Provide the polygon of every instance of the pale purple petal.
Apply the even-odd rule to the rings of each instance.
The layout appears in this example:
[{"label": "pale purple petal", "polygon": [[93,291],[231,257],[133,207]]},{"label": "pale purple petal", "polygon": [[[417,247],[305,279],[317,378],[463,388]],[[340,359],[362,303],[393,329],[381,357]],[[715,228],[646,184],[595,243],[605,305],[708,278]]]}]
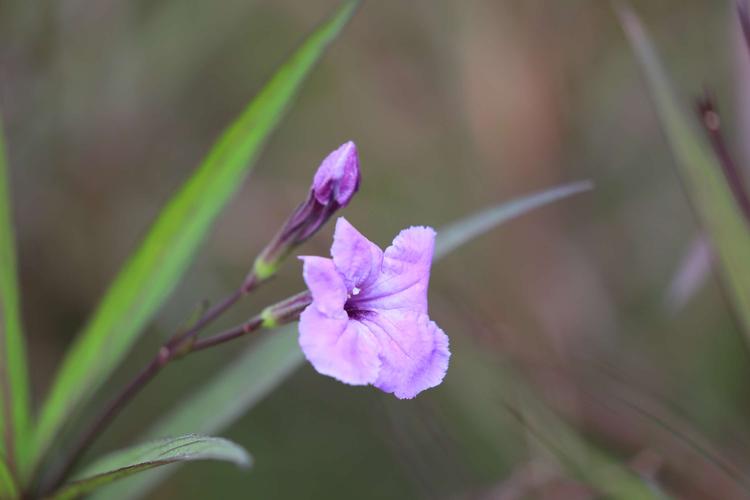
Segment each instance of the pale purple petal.
[{"label": "pale purple petal", "polygon": [[299,331],[299,343],[306,357],[319,373],[333,377],[342,382],[353,385],[361,385],[372,384],[377,378],[381,362],[378,355],[379,343],[373,334],[357,322],[349,321],[343,309],[343,317],[333,319],[318,311],[313,303],[304,310],[300,318]]},{"label": "pale purple petal", "polygon": [[372,384],[386,392],[392,393],[401,399],[411,399],[424,390],[441,384],[447,370],[450,353],[448,347],[448,339],[444,332],[425,314],[399,310],[392,310],[363,316],[359,321],[376,336],[380,344],[380,356],[381,364],[377,380]]},{"label": "pale purple petal", "polygon": [[422,391],[441,383],[446,373],[450,356],[447,335],[427,316],[427,289],[436,233],[428,227],[415,227],[402,231],[384,253],[344,219],[340,218],[337,224],[331,258],[305,257],[304,277],[314,299],[301,315],[299,341],[306,357],[320,373],[334,377],[343,382],[355,385],[371,384],[402,399],[412,398]]},{"label": "pale purple petal", "polygon": [[412,227],[402,231],[385,251],[380,275],[357,299],[358,306],[367,309],[404,309],[427,314],[427,290],[434,248],[435,232],[431,227]]},{"label": "pale purple petal", "polygon": [[355,288],[360,289],[366,287],[376,279],[381,268],[383,253],[381,249],[371,242],[360,233],[344,218],[340,217],[337,221],[331,253],[335,265],[339,272],[343,275],[347,288],[350,292]]},{"label": "pale purple petal", "polygon": [[336,268],[332,260],[326,258],[314,256],[304,256],[299,258],[304,261],[303,274],[304,280],[313,296],[313,305],[323,314],[333,317],[338,317],[342,314],[346,317],[344,306],[347,299],[347,292],[343,278]]},{"label": "pale purple petal", "polygon": [[350,141],[343,144],[325,158],[319,167],[314,177],[313,184],[313,191],[317,200],[325,206],[332,201],[336,201],[341,206],[345,206],[356,192],[359,186],[360,173],[358,155],[356,145]]}]

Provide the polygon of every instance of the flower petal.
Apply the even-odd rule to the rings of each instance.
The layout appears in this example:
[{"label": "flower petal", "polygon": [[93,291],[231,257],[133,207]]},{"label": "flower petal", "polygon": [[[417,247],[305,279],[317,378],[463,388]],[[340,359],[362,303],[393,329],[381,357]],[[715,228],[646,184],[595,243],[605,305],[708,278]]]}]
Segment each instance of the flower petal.
[{"label": "flower petal", "polygon": [[343,278],[339,273],[331,259],[314,256],[304,256],[299,258],[304,261],[303,274],[304,280],[313,295],[313,305],[320,312],[325,315],[338,318],[342,314],[346,317],[344,306],[347,299],[347,292]]},{"label": "flower petal", "polygon": [[373,383],[377,378],[381,362],[378,356],[379,343],[373,334],[357,322],[349,321],[345,312],[341,318],[331,318],[323,314],[312,304],[305,309],[300,317],[299,332],[299,343],[306,357],[319,373],[333,377],[342,382],[353,385],[364,385]]},{"label": "flower petal", "polygon": [[400,232],[391,245],[385,250],[380,275],[356,300],[358,307],[373,310],[405,309],[427,314],[427,290],[434,247],[435,231],[428,227],[411,227]]},{"label": "flower petal", "polygon": [[393,311],[375,313],[362,317],[359,321],[376,336],[380,344],[380,356],[381,364],[378,377],[373,385],[386,392],[392,393],[401,399],[411,399],[423,390],[439,385],[442,381],[447,370],[450,356],[448,336],[425,314],[392,310]]},{"label": "flower petal", "polygon": [[341,206],[346,206],[358,189],[360,179],[358,155],[356,145],[350,141],[343,144],[325,158],[319,167],[314,177],[312,189],[316,199],[325,206],[335,200]]},{"label": "flower petal", "polygon": [[360,233],[343,217],[339,217],[337,221],[331,253],[337,269],[343,275],[348,290],[351,291],[355,288],[364,288],[374,281],[380,271],[383,258],[383,253],[381,249],[366,238]]}]

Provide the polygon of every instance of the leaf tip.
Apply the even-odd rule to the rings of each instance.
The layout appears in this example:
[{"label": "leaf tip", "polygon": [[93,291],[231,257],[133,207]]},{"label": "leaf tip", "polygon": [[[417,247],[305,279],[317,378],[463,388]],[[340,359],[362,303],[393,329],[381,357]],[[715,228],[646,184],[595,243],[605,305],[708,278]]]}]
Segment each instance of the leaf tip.
[{"label": "leaf tip", "polygon": [[644,36],[642,24],[638,16],[629,4],[623,0],[612,0],[613,8],[625,33],[632,39],[642,39]]},{"label": "leaf tip", "polygon": [[586,179],[587,180],[576,181],[569,184],[567,186],[571,194],[589,191],[593,190],[596,186],[592,180]]}]

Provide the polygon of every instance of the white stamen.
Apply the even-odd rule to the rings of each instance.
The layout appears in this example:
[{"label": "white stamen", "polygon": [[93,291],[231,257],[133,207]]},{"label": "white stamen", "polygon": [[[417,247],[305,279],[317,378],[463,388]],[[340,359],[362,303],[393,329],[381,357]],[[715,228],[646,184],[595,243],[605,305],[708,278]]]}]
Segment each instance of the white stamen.
[{"label": "white stamen", "polygon": [[352,295],[355,296],[359,294],[361,290],[357,287],[354,287],[352,290]]}]

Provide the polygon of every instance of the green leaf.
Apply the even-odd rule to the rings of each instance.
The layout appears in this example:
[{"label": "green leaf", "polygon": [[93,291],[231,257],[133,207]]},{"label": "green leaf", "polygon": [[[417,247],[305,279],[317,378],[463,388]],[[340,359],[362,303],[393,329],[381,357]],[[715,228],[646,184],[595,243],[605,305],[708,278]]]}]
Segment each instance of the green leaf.
[{"label": "green leaf", "polygon": [[682,107],[647,34],[636,15],[626,7],[620,7],[619,13],[622,24],[645,76],[662,125],[675,157],[678,169],[689,198],[717,253],[723,277],[746,335],[750,336],[750,232],[725,177],[721,166],[702,135],[697,131],[691,114]]},{"label": "green leaf", "polygon": [[[660,498],[660,494],[649,480],[638,476],[622,458],[609,455],[580,429],[574,427],[556,412],[546,399],[547,394],[532,382],[511,363],[499,362],[495,352],[489,352],[477,343],[460,337],[450,344],[461,351],[461,359],[455,359],[451,380],[446,382],[446,390],[451,392],[451,403],[458,409],[457,420],[451,420],[450,424],[462,429],[475,429],[486,440],[489,447],[503,454],[514,447],[505,433],[523,436],[523,448],[511,453],[515,456],[525,456],[529,464],[542,463],[548,466],[551,459],[557,461],[561,467],[553,467],[555,477],[564,480],[573,479],[594,489],[589,498],[638,500]],[[515,493],[514,498],[534,497],[524,484]],[[491,380],[492,384],[466,384],[468,380]],[[508,419],[509,415],[520,425],[516,428]]]},{"label": "green leaf", "polygon": [[[593,488],[604,498],[628,500],[655,500],[667,498],[655,485],[649,483],[594,445],[564,421],[533,395],[535,391],[529,387],[516,391],[518,408],[506,407],[528,431],[530,436],[545,449],[550,452],[570,475]],[[516,388],[523,387],[522,383],[516,379]]]},{"label": "green leaf", "polygon": [[4,460],[0,460],[0,499],[7,500],[18,498],[19,492],[15,481],[7,465]]},{"label": "green leaf", "polygon": [[109,454],[97,461],[50,497],[54,500],[65,500],[77,498],[109,483],[142,471],[179,462],[203,460],[220,460],[232,462],[241,466],[250,466],[250,457],[243,448],[225,439],[191,434],[174,438],[167,438],[149,442]]},{"label": "green leaf", "polygon": [[[296,329],[295,325],[289,325],[275,331],[258,342],[251,345],[228,366],[162,418],[146,434],[147,439],[172,434],[178,434],[198,429],[202,433],[214,433],[219,432],[230,425],[279,385],[301,365],[304,359],[297,343]],[[173,470],[162,469],[112,486],[95,496],[100,499],[137,498],[144,495],[168,476]]]},{"label": "green leaf", "polygon": [[296,325],[287,325],[264,338],[250,347],[247,351],[200,389],[186,401],[172,410],[147,432],[147,437],[155,437],[185,432],[189,429],[199,428],[201,433],[213,433],[223,430],[274,389],[302,363],[303,356],[297,345]]},{"label": "green leaf", "polygon": [[[305,360],[297,344],[296,325],[290,325],[275,331],[257,343],[251,345],[228,367],[218,373],[207,383],[183,401],[147,432],[149,437],[183,433],[190,429],[205,433],[215,433],[221,431],[250,409],[299,367]],[[495,206],[452,224],[438,231],[435,256],[438,260],[496,225],[548,203],[591,188],[591,183],[579,182],[535,194]],[[109,488],[97,496],[97,500],[115,500],[141,497],[166,478],[173,471],[161,470],[145,476],[141,476]]]},{"label": "green leaf", "polygon": [[25,460],[28,441],[29,395],[25,348],[21,322],[19,289],[16,266],[15,241],[12,219],[7,164],[2,123],[0,121],[0,336],[0,418],[2,433],[2,452],[7,455],[11,463],[15,462],[17,466],[22,466]]},{"label": "green leaf", "polygon": [[270,133],[276,126],[307,75],[329,44],[333,41],[352,15],[358,2],[349,0],[328,20],[313,32],[272,78],[236,121],[221,136],[197,171],[165,208],[139,248],[123,269],[106,294],[102,302],[66,357],[41,414],[35,437],[35,450],[37,459],[47,449],[67,418],[89,400],[94,392],[118,364],[175,287],[219,212],[238,189]]},{"label": "green leaf", "polygon": [[435,251],[435,258],[439,259],[461,246],[504,222],[524,214],[534,209],[581,192],[592,190],[593,184],[589,181],[581,181],[564,185],[551,189],[532,194],[504,203],[461,220],[441,229],[438,233]]}]

